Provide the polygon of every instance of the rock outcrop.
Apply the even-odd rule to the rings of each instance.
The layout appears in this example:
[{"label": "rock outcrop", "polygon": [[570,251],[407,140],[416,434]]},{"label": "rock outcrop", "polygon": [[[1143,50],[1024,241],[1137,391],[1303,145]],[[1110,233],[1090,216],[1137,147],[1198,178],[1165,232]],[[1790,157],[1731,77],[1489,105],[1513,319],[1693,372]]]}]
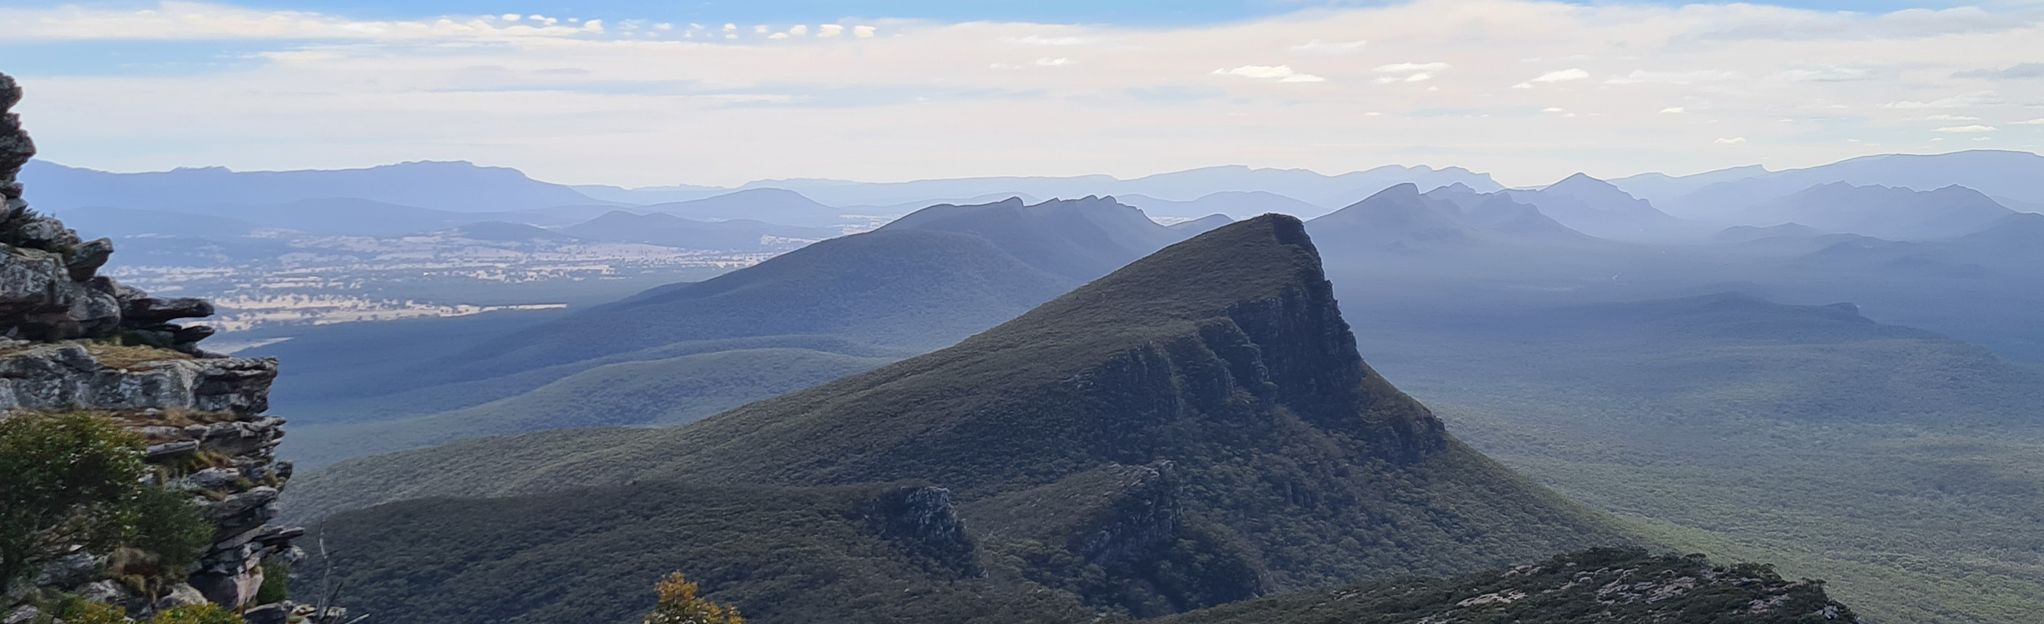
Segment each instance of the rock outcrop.
[{"label": "rock outcrop", "polygon": [[[108,239],[85,240],[56,219],[30,210],[15,174],[36,152],[12,108],[22,91],[12,78],[0,73],[0,193],[6,204],[0,215],[0,420],[36,413],[85,413],[104,417],[139,435],[147,444],[144,456],[157,486],[188,494],[214,526],[213,544],[180,582],[146,595],[110,576],[109,554],[81,550],[47,568],[34,582],[38,588],[119,606],[135,617],[178,605],[211,602],[242,612],[252,622],[307,621],[305,610],[289,603],[256,604],[271,561],[290,562],[302,554],[290,544],[304,530],[273,525],[278,494],[292,476],[292,464],[278,460],[273,452],[283,435],[283,419],[264,415],[277,366],[273,359],[228,357],[203,351],[197,343],[213,333],[209,327],[175,323],[213,314],[212,304],[199,299],[161,299],[97,274],[115,250]],[[33,608],[5,604],[15,597],[0,597],[0,616],[37,618]]]}]

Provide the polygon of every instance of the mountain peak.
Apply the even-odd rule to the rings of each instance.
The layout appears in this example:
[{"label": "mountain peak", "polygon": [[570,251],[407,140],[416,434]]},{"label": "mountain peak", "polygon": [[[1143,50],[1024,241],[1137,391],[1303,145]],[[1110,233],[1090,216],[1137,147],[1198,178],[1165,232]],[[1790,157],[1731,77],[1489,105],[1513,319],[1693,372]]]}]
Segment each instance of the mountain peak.
[{"label": "mountain peak", "polygon": [[1422,193],[1416,183],[1407,182],[1393,185],[1367,197],[1360,203],[1385,200],[1417,200]]}]

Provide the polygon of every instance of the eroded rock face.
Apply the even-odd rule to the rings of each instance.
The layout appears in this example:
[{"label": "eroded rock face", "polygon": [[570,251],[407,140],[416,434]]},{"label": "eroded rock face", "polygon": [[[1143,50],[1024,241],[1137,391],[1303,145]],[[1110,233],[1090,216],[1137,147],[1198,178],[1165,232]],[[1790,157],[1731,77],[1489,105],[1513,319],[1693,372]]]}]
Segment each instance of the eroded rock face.
[{"label": "eroded rock face", "polygon": [[267,409],[267,392],[277,374],[276,361],[268,358],[195,358],[172,352],[163,352],[163,359],[116,367],[105,365],[92,354],[93,345],[74,341],[43,343],[11,341],[0,345],[0,411],[102,411],[171,410],[257,414]]},{"label": "eroded rock face", "polygon": [[950,491],[936,487],[913,487],[886,492],[873,501],[871,517],[880,533],[910,546],[939,563],[951,568],[962,576],[976,576],[981,574],[974,552],[975,546],[965,532],[963,523],[953,505]]},{"label": "eroded rock face", "polygon": [[[265,578],[264,562],[301,556],[291,543],[304,530],[273,525],[278,495],[294,471],[273,453],[284,434],[282,419],[264,415],[278,366],[273,359],[225,357],[200,350],[197,344],[214,333],[210,327],[175,325],[172,321],[213,315],[213,305],[200,299],[160,299],[96,274],[115,250],[109,239],[85,240],[56,219],[30,211],[15,176],[36,150],[10,109],[22,93],[12,78],[0,73],[0,196],[6,203],[0,214],[0,420],[29,413],[80,412],[103,416],[140,435],[148,445],[144,454],[160,487],[191,494],[193,502],[214,524],[214,543],[189,573],[188,581],[164,587],[152,600],[110,577],[107,554],[82,551],[52,564],[35,579],[36,586],[122,607],[132,615],[205,601],[277,617],[295,611],[293,604],[253,605]],[[21,612],[0,598],[0,615]]]}]

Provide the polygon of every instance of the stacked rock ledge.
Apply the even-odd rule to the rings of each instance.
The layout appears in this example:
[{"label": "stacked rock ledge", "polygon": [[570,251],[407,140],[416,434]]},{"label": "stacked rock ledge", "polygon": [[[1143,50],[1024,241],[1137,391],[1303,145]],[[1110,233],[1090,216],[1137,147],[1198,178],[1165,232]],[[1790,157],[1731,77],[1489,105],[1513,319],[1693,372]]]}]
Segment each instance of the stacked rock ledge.
[{"label": "stacked rock ledge", "polygon": [[[210,327],[177,323],[215,313],[206,300],[157,298],[98,274],[115,249],[108,239],[85,240],[54,218],[31,211],[16,175],[36,150],[11,109],[22,93],[12,78],[0,73],[0,256],[0,420],[40,413],[85,413],[103,417],[140,436],[147,444],[143,460],[153,468],[153,485],[190,494],[202,514],[214,524],[213,544],[180,583],[147,597],[110,577],[107,553],[77,552],[46,567],[33,583],[37,588],[118,606],[137,617],[181,605],[209,602],[240,612],[252,624],[337,620],[333,611],[308,620],[308,609],[286,602],[256,604],[268,561],[290,563],[303,554],[291,544],[304,530],[274,525],[277,497],[292,475],[292,464],[277,459],[274,451],[284,435],[282,419],[264,415],[278,364],[272,359],[229,357],[204,351],[197,344],[214,332]],[[0,623],[51,621],[17,596],[0,597]]]}]

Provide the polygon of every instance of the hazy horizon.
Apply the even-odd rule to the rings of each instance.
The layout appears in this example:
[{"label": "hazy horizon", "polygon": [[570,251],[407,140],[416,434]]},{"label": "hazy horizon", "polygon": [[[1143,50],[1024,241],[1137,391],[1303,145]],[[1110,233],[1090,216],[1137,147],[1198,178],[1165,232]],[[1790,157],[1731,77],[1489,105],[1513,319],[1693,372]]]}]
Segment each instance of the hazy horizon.
[{"label": "hazy horizon", "polygon": [[1822,166],[1860,158],[1887,156],[1940,156],[1979,151],[2000,151],[2044,156],[2030,151],[1973,149],[1944,152],[1877,152],[1848,157],[1844,159],[1781,167],[1752,163],[1695,171],[1672,171],[1652,169],[1604,177],[1577,170],[1552,179],[1521,184],[1509,181],[1490,171],[1454,164],[1422,163],[1383,163],[1331,170],[1297,167],[1266,167],[1236,163],[1216,164],[1122,175],[1097,172],[1066,174],[1003,173],[981,175],[888,179],[852,179],[797,175],[785,175],[753,179],[731,184],[710,184],[688,180],[642,185],[623,184],[600,180],[557,180],[540,177],[518,166],[467,159],[434,160],[420,159],[347,166],[315,168],[242,168],[206,164],[182,165],[159,169],[121,170],[104,169],[42,159],[49,164],[119,174],[166,173],[181,170],[223,169],[235,173],[273,173],[315,171],[359,170],[427,163],[460,163],[482,168],[506,168],[515,170],[536,181],[565,186],[612,186],[629,189],[699,186],[705,188],[735,190],[769,187],[776,182],[805,181],[843,182],[853,184],[890,184],[984,178],[1060,178],[1104,175],[1124,181],[1151,176],[1202,170],[1232,168],[1256,170],[1295,170],[1330,176],[1367,171],[1382,167],[1428,168],[1435,170],[1463,169],[1477,175],[1489,175],[1508,188],[1540,188],[1580,172],[1603,181],[1656,174],[1681,177],[1759,166],[1772,173]]},{"label": "hazy horizon", "polygon": [[2044,68],[2029,51],[2044,37],[2044,7],[2031,2],[1777,2],[1762,4],[1418,0],[1380,5],[1196,2],[1165,10],[1117,10],[1062,3],[949,6],[911,1],[854,15],[835,3],[702,4],[679,8],[626,0],[565,7],[326,2],[289,10],[251,2],[87,2],[56,7],[0,1],[0,21],[34,25],[0,47],[32,96],[21,104],[49,160],[92,169],[131,171],[217,165],[242,170],[336,169],[415,160],[465,160],[517,168],[539,179],[628,186],[721,185],[790,177],[878,181],[990,176],[1139,175],[1223,164],[1342,172],[1389,164],[1468,167],[1512,187],[1548,183],[1580,170],[1603,179],[1650,171],[1681,174],[1754,164],[1785,170],[1871,154],[2044,149]]}]

